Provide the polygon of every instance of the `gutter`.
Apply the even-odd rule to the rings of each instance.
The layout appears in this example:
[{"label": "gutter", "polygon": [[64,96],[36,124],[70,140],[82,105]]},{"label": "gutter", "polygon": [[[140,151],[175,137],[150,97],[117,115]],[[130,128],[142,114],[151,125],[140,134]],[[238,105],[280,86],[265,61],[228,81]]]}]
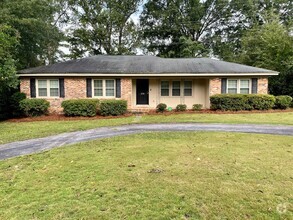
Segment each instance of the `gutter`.
[{"label": "gutter", "polygon": [[86,77],[90,76],[95,77],[167,77],[197,77],[201,77],[205,76],[205,77],[234,76],[275,76],[280,74],[277,72],[270,72],[268,73],[202,73],[198,74],[192,73],[184,73],[180,74],[176,73],[156,74],[151,73],[151,74],[146,73],[142,74],[125,74],[115,73],[117,74],[109,73],[58,73],[44,73],[28,74],[30,73],[22,74],[17,74],[18,76],[23,77],[39,77],[43,76],[48,77],[60,77],[60,76],[64,77],[68,76],[75,77]]}]

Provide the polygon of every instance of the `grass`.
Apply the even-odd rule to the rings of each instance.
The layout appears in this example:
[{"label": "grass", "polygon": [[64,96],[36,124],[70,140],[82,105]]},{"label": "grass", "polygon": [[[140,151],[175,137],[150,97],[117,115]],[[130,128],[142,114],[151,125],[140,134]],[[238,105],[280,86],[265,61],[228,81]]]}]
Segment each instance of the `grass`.
[{"label": "grass", "polygon": [[27,122],[15,123],[17,122],[4,122],[0,123],[0,144],[2,144],[10,142],[23,140],[48,136],[65,132],[77,131],[95,128],[97,127],[121,125],[135,123],[159,123],[182,122],[193,122],[216,123],[234,123],[275,124],[293,125],[293,112],[286,112],[282,113],[268,113],[246,114],[175,114],[166,116],[164,115],[146,115],[138,118],[134,117],[130,117],[113,119],[88,120],[70,121],[49,121]]},{"label": "grass", "polygon": [[292,219],[292,180],[293,176],[292,165],[292,157],[293,137],[268,135],[215,132],[168,132],[166,133],[148,133],[93,141],[68,147],[64,147],[38,154],[16,158],[0,162],[0,219]]}]

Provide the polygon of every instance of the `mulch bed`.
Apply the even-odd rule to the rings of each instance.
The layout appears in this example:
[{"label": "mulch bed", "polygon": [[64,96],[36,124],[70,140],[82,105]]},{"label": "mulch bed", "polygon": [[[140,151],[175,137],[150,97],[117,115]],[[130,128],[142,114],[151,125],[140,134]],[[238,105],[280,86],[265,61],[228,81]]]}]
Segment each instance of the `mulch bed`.
[{"label": "mulch bed", "polygon": [[188,110],[184,112],[178,112],[174,111],[161,113],[157,113],[155,110],[147,113],[128,113],[122,116],[107,116],[107,117],[96,115],[98,116],[92,117],[67,117],[61,114],[53,114],[42,116],[34,117],[22,118],[10,119],[6,121],[9,122],[24,122],[45,121],[64,121],[85,120],[96,120],[105,119],[124,118],[129,117],[137,115],[162,115],[166,116],[184,114],[248,114],[269,113],[274,113],[289,112],[293,112],[293,109],[290,109],[286,110],[273,110],[259,111],[255,110],[251,111],[218,111],[208,110],[194,111]]}]

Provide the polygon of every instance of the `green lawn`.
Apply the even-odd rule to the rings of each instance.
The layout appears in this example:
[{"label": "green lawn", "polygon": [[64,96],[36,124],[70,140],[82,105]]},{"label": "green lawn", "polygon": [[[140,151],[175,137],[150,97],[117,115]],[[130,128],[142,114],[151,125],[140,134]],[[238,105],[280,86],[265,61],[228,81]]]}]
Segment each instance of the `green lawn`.
[{"label": "green lawn", "polygon": [[167,132],[165,133],[148,133],[93,141],[56,149],[44,153],[16,158],[0,162],[0,219],[155,219],[292,219],[293,185],[292,155],[293,137],[268,135],[215,132]]},{"label": "green lawn", "polygon": [[90,120],[68,121],[50,121],[28,122],[14,123],[16,122],[4,122],[0,123],[0,144],[21,140],[48,136],[65,132],[84,130],[104,126],[111,126],[135,123],[153,123],[186,122],[194,122],[217,123],[245,123],[268,124],[276,124],[293,125],[293,112],[284,112],[282,113],[266,113],[244,114],[176,114],[167,116],[163,115],[146,115],[138,118],[134,117],[111,119]]}]

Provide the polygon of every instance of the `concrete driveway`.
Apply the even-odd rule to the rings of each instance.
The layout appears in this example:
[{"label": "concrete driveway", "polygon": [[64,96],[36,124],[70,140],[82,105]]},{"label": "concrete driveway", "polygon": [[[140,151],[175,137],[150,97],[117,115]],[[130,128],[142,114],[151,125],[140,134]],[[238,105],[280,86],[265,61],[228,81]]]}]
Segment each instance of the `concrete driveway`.
[{"label": "concrete driveway", "polygon": [[82,131],[65,133],[48,137],[15,142],[2,145],[0,145],[0,160],[2,160],[22,155],[26,155],[51,149],[57,147],[83,142],[96,139],[140,133],[145,132],[158,131],[162,132],[171,131],[218,131],[231,132],[254,133],[263,134],[286,135],[293,136],[293,126],[285,126],[245,124],[237,124],[233,125],[229,124],[215,124],[193,123],[171,123],[169,124],[136,124],[113,127],[105,127]]}]

